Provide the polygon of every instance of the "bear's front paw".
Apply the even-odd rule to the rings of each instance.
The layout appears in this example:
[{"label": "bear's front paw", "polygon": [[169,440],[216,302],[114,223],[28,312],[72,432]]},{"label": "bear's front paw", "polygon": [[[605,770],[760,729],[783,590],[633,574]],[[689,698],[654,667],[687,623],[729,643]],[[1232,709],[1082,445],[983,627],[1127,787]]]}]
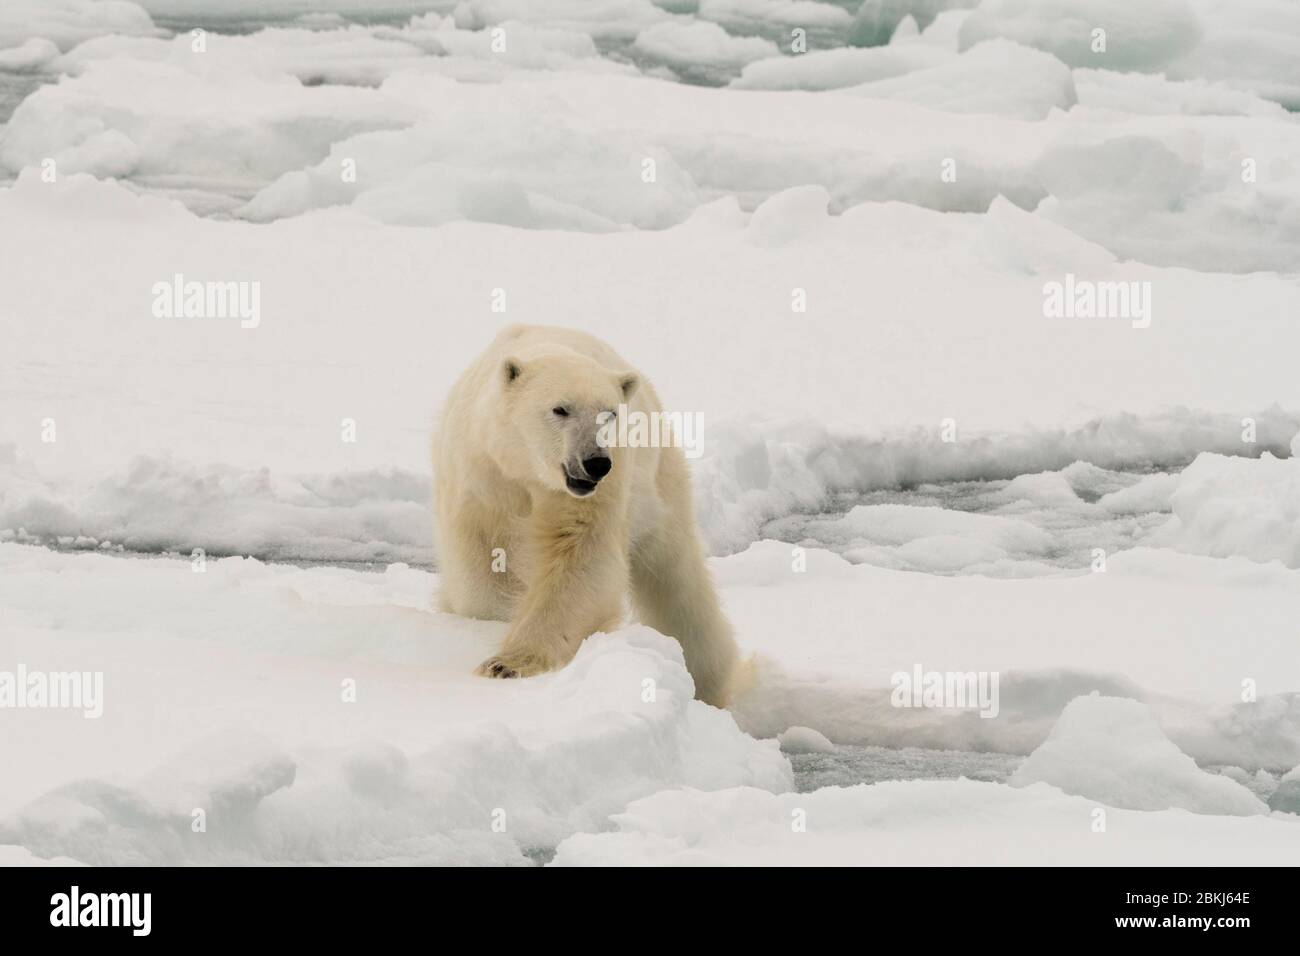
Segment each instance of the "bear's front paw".
[{"label": "bear's front paw", "polygon": [[520,671],[506,663],[500,658],[494,657],[485,661],[476,668],[475,675],[493,678],[508,679],[520,677]]},{"label": "bear's front paw", "polygon": [[528,677],[544,673],[554,668],[559,663],[543,655],[529,650],[521,651],[504,650],[498,654],[485,660],[476,670],[476,674],[487,677],[504,679]]}]

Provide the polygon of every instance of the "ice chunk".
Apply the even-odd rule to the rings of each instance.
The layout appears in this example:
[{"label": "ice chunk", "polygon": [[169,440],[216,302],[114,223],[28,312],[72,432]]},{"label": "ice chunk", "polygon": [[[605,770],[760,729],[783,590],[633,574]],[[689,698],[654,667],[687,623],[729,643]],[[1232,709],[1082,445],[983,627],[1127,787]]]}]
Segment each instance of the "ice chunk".
[{"label": "ice chunk", "polygon": [[717,24],[707,21],[686,22],[673,20],[653,25],[637,35],[632,47],[639,53],[652,60],[664,63],[675,68],[738,68],[750,62],[779,55],[778,49],[771,41],[756,37],[733,37]]},{"label": "ice chunk", "polygon": [[850,92],[866,97],[900,100],[950,112],[989,113],[1025,120],[1043,119],[1054,109],[1069,109],[1077,100],[1070,69],[1052,55],[1001,39],[979,43],[954,59],[926,69],[919,69],[891,79],[881,80],[853,87]]},{"label": "ice chunk", "polygon": [[1228,778],[1203,771],[1165,736],[1146,705],[1140,702],[1113,697],[1089,696],[1076,698],[1063,711],[1049,736],[1010,777],[1010,784],[1022,787],[1042,781],[1068,792],[1116,807],[1141,810],[1184,809],[1194,812],[1243,816],[1267,812],[1267,808],[1249,790]]},{"label": "ice chunk", "polygon": [[1297,766],[1281,777],[1276,788],[1269,799],[1269,806],[1271,810],[1300,814],[1300,766]]},{"label": "ice chunk", "polygon": [[812,50],[804,54],[759,60],[745,66],[740,76],[731,83],[733,88],[757,90],[827,90],[881,80],[936,66],[950,59],[953,54],[933,46],[913,43],[878,47]]},{"label": "ice chunk", "polygon": [[1103,508],[1115,514],[1138,514],[1171,510],[1171,498],[1179,483],[1179,476],[1161,472],[1144,476],[1135,484],[1105,494],[1098,503]]},{"label": "ice chunk", "polygon": [[1206,453],[1200,456],[1179,475],[1170,500],[1177,522],[1170,530],[1169,541],[1182,550],[1219,557],[1238,555],[1257,561],[1279,561],[1290,568],[1300,568],[1300,457],[1280,459],[1266,452],[1258,459],[1246,459]]},{"label": "ice chunk", "polygon": [[792,726],[778,736],[778,740],[783,753],[826,753],[833,752],[835,748],[833,743],[821,733],[811,728],[796,726]]}]

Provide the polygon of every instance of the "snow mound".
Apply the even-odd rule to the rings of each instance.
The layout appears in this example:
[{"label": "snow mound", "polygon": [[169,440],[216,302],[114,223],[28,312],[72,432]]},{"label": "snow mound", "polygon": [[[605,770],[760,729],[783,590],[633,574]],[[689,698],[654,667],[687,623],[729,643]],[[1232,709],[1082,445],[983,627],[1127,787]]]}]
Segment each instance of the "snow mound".
[{"label": "snow mound", "polygon": [[827,209],[831,198],[825,188],[819,185],[809,185],[786,190],[767,199],[754,213],[749,223],[748,234],[752,241],[759,245],[770,246],[783,244],[815,232],[828,221]]},{"label": "snow mound", "polygon": [[1267,812],[1267,808],[1249,790],[1228,778],[1203,771],[1165,736],[1147,706],[1139,701],[1092,695],[1075,699],[1065,708],[1048,738],[1018,768],[1008,782],[1019,787],[1042,782],[1111,806],[1142,810],[1184,809],[1197,813],[1243,816]]},{"label": "snow mound", "polygon": [[1161,540],[1187,552],[1221,557],[1238,554],[1259,562],[1278,561],[1290,568],[1300,568],[1300,457],[1280,459],[1266,452],[1259,459],[1240,459],[1205,452],[1180,474],[1169,498],[1176,520],[1168,526]]}]

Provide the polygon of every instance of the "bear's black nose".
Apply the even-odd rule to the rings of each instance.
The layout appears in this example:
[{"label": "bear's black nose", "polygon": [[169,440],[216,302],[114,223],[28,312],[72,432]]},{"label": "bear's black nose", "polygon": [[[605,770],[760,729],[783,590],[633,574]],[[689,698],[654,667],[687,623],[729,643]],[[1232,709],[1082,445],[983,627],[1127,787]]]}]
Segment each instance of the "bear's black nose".
[{"label": "bear's black nose", "polygon": [[609,457],[602,456],[585,459],[582,463],[583,470],[594,480],[598,481],[610,472],[613,463]]}]

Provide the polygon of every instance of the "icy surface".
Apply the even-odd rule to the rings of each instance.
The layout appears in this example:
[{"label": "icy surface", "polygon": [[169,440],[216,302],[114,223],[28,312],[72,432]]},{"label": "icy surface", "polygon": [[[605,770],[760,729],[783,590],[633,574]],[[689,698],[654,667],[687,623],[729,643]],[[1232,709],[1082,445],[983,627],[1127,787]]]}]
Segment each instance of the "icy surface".
[{"label": "icy surface", "polygon": [[[1288,0],[865,0],[463,0],[5,0],[0,13],[0,666],[103,669],[105,716],[5,710],[0,793],[0,862],[453,862],[1266,863],[1294,861],[1300,743],[1300,513],[1300,325],[1300,125],[1300,8]],[[701,527],[747,662],[747,687],[729,715],[694,703],[676,644],[633,624],[589,640],[569,668],[536,680],[492,684],[469,676],[505,627],[431,613],[437,558],[429,544],[427,434],[448,383],[504,322],[587,328],[632,357],[673,408],[702,415],[703,447],[691,466]],[[152,289],[178,277],[261,283],[259,323],[156,317]],[[892,676],[918,668],[999,675],[998,713],[893,706]],[[1047,318],[1046,288],[1069,281],[1146,284],[1150,320]]]},{"label": "icy surface", "polygon": [[[729,714],[696,702],[676,643],[641,627],[591,638],[566,670],[536,681],[490,682],[470,675],[505,627],[429,613],[430,576],[393,565],[385,575],[272,567],[239,558],[213,562],[196,574],[189,562],[64,555],[2,544],[3,659],[57,670],[71,663],[104,673],[104,715],[97,720],[42,709],[5,712],[7,764],[25,768],[0,791],[0,843],[18,843],[45,857],[64,855],[88,863],[401,861],[431,863],[525,862],[528,850],[554,846],[566,833],[598,827],[609,813],[673,780],[700,788],[753,785],[784,789],[791,785],[790,769],[774,743],[743,735]],[[51,598],[75,617],[53,625],[36,609]],[[207,832],[191,831],[193,809],[206,810]],[[353,682],[355,702],[345,700],[345,682]]]},{"label": "icy surface", "polygon": [[[252,33],[213,34],[200,52],[189,33],[155,29],[139,6],[66,1],[49,8],[50,24],[25,16],[22,2],[8,34],[0,32],[0,80],[33,72],[64,78],[27,94],[0,133],[0,169],[14,176],[51,158],[66,172],[84,171],[180,199],[203,214],[267,220],[345,203],[382,222],[433,224],[457,219],[592,232],[621,228],[662,229],[684,221],[719,195],[737,195],[749,209],[783,189],[818,183],[830,193],[834,213],[865,202],[900,201],[946,211],[986,213],[999,196],[1126,259],[1223,271],[1292,270],[1300,259],[1300,169],[1293,161],[1300,132],[1281,106],[1300,103],[1300,21],[1277,0],[1253,0],[1236,19],[1209,3],[1161,0],[1150,9],[1112,0],[988,1],[969,11],[918,5],[923,32],[899,5],[862,6],[856,19],[842,7],[805,0],[720,0],[676,13],[642,0],[589,4],[483,1],[403,19],[403,7],[385,7],[377,22],[362,16],[367,6],[338,8],[363,22],[299,23],[284,6]],[[811,31],[808,52],[789,51],[791,23]],[[1097,21],[1109,27],[1107,51],[1092,52],[1089,32]],[[117,10],[120,21],[97,23],[94,11]],[[645,160],[655,160],[656,176],[645,180]],[[891,37],[871,38],[887,22]]]},{"label": "icy surface", "polygon": [[[205,562],[67,554],[8,543],[0,546],[0,655],[36,667],[104,671],[104,715],[96,721],[62,711],[9,711],[5,758],[26,770],[0,790],[0,842],[85,862],[373,861],[523,863],[546,856],[572,834],[601,832],[632,800],[676,787],[731,792],[746,785],[784,793],[800,780],[839,784],[853,771],[870,780],[965,775],[996,782],[1020,755],[1042,745],[1067,703],[1092,688],[1145,700],[1171,743],[1202,762],[1281,769],[1300,763],[1297,700],[1273,690],[1300,682],[1286,620],[1295,618],[1296,589],[1269,586],[1269,570],[1218,572],[1212,559],[1194,558],[1171,579],[1168,561],[1075,580],[1082,586],[1127,579],[1117,590],[1089,586],[1043,595],[1076,630],[1046,644],[1030,622],[1006,618],[1000,607],[1022,605],[1049,582],[943,578],[853,567],[818,551],[803,575],[790,574],[785,549],[773,545],[719,561],[714,570],[746,651],[762,654],[753,689],[732,716],[694,701],[675,643],[640,627],[593,637],[567,669],[537,680],[490,683],[469,674],[505,627],[428,612],[436,577],[396,564],[380,575],[332,568],[298,569],[235,558]],[[887,670],[905,667],[919,654],[929,667],[1004,667],[1000,718],[890,708]],[[1109,625],[1108,615],[1130,616],[1134,601],[1168,601],[1159,589],[1176,585],[1191,597],[1178,627],[1180,668],[1171,668],[1159,639],[1142,644]],[[834,741],[872,745],[797,756],[797,777],[770,737],[795,725]],[[1239,670],[1263,675],[1255,705],[1223,706],[1235,680],[1222,672],[1229,651]],[[1251,647],[1224,648],[1211,625],[1230,606],[1257,635]],[[867,636],[853,623],[889,592],[898,611]],[[991,818],[1018,812],[1017,791],[988,790]],[[1248,830],[1239,853],[1260,849],[1270,832]],[[1083,663],[1132,673],[1137,683],[1089,672]],[[906,747],[991,752],[935,758]],[[787,617],[797,607],[827,614],[793,627]],[[1066,661],[1076,644],[1080,663],[1043,671],[1041,660]],[[194,809],[206,810],[207,832],[191,830]],[[916,798],[924,802],[931,783],[918,780]],[[1123,805],[1113,794],[1085,802]],[[1227,779],[1188,770],[1249,794]],[[1157,839],[1155,824],[1134,839]],[[1236,595],[1253,594],[1254,613]]]},{"label": "icy surface", "polygon": [[1289,865],[1300,850],[1300,828],[1290,822],[1262,817],[1243,819],[1197,815],[1175,810],[1151,812],[1109,809],[1104,833],[1093,832],[1096,802],[1068,795],[1042,784],[1023,789],[970,780],[894,782],[845,788],[829,787],[810,793],[776,794],[750,788],[708,793],[688,790],[666,791],[637,802],[613,817],[615,832],[575,835],[561,844],[552,865],[875,865],[879,866],[1058,865]]}]

